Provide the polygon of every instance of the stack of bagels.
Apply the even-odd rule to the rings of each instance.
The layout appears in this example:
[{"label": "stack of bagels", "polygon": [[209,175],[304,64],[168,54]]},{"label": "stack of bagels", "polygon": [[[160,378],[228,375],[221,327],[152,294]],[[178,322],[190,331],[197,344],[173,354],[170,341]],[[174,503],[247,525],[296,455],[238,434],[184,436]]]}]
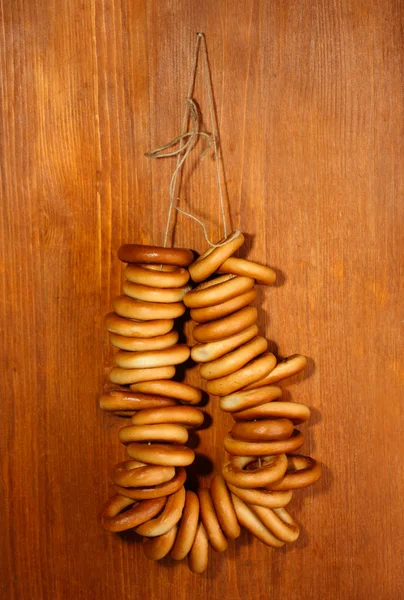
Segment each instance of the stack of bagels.
[{"label": "stack of bagels", "polygon": [[[123,294],[113,301],[114,312],[106,316],[106,324],[112,344],[117,349],[114,366],[110,372],[110,382],[117,386],[101,396],[100,407],[120,416],[130,417],[131,422],[118,432],[130,458],[115,467],[112,477],[117,494],[109,500],[102,513],[102,523],[105,529],[116,532],[133,529],[143,537],[143,551],[148,558],[158,560],[168,555],[175,560],[188,559],[189,568],[199,574],[207,568],[209,545],[218,553],[227,549],[229,539],[238,538],[241,524],[268,546],[279,547],[298,538],[300,528],[285,508],[296,489],[310,485],[320,478],[320,466],[311,458],[293,453],[302,446],[305,437],[294,427],[309,419],[309,409],[303,404],[281,401],[282,389],[274,384],[301,371],[307,365],[304,356],[296,355],[278,363],[274,355],[267,351],[268,342],[258,334],[257,311],[251,304],[256,296],[255,283],[269,285],[275,282],[275,272],[268,267],[232,256],[243,245],[244,237],[238,230],[197,258],[188,249],[173,249],[127,244],[118,249],[118,257],[126,264]],[[231,414],[235,422],[223,444],[230,457],[224,464],[221,473],[213,478],[209,488],[202,488],[196,493],[185,489],[186,467],[194,461],[194,451],[187,446],[188,430],[202,426],[204,418],[202,411],[195,407],[201,400],[201,391],[189,385],[173,380],[177,366],[191,357],[198,364],[209,394],[219,396],[221,409]],[[192,348],[180,343],[173,322],[188,309],[194,323]]]}]

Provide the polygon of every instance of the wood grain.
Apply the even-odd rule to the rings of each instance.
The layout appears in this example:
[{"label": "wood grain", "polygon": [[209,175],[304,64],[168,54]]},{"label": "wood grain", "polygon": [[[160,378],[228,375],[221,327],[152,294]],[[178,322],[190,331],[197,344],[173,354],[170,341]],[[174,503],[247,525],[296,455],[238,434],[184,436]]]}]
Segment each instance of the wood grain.
[{"label": "wood grain", "polygon": [[[200,597],[251,600],[330,599],[387,600],[404,596],[402,565],[404,542],[402,443],[403,341],[403,194],[404,190],[403,7],[400,1],[260,0],[136,0],[1,0],[1,246],[2,419],[1,596],[7,600],[152,598],[158,600]],[[168,184],[173,162],[146,160],[143,152],[176,136],[179,130],[196,31],[206,32],[224,160],[229,211],[233,225],[248,234],[244,255],[278,268],[280,285],[259,291],[260,324],[279,356],[299,352],[311,357],[308,373],[287,387],[286,395],[311,406],[312,417],[304,450],[324,463],[324,479],[313,488],[296,495],[290,508],[305,530],[298,542],[284,550],[271,551],[245,533],[224,555],[212,553],[207,575],[192,575],[185,564],[150,563],[130,535],[109,535],[101,529],[97,516],[110,491],[109,470],[124,454],[115,434],[123,421],[101,414],[97,404],[111,355],[102,321],[121,285],[122,269],[115,252],[123,241],[161,244],[168,205]],[[220,236],[213,160],[194,157],[184,176],[181,205],[206,220],[210,236]],[[213,417],[213,426],[202,432],[198,450],[218,467],[223,457],[221,441],[230,424],[212,398],[206,409]],[[202,251],[205,247],[199,226],[179,214],[174,242]],[[207,117],[206,95],[200,79],[194,95]],[[199,381],[193,371],[188,380]]]}]

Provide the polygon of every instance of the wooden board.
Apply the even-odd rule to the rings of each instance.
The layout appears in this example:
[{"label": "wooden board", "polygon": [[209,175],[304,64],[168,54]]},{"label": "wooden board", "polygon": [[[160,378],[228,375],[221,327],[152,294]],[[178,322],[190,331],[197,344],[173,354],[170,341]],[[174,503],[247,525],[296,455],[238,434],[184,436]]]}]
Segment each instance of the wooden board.
[{"label": "wooden board", "polygon": [[[404,547],[402,443],[403,339],[403,194],[404,190],[403,5],[396,1],[231,0],[196,2],[188,0],[47,0],[1,0],[1,231],[2,433],[1,598],[18,600],[218,598],[247,600],[326,599],[386,600],[404,596],[402,558]],[[280,356],[300,352],[310,357],[310,369],[286,388],[285,395],[310,406],[312,414],[304,450],[323,462],[324,478],[315,487],[296,494],[290,508],[304,529],[298,542],[282,550],[270,550],[246,533],[223,555],[212,553],[208,572],[202,576],[191,575],[185,563],[149,563],[134,536],[105,534],[97,517],[110,492],[109,469],[125,456],[116,435],[122,421],[100,413],[97,402],[112,357],[102,321],[120,287],[123,271],[115,253],[121,242],[162,243],[168,205],[168,185],[175,161],[145,159],[144,152],[179,134],[196,31],[206,32],[223,153],[229,214],[233,225],[248,234],[242,254],[277,268],[279,285],[259,290],[260,327]],[[196,150],[184,179],[180,205],[204,220],[213,239],[221,236],[213,157],[210,153],[201,163]],[[212,398],[206,408],[214,424],[200,435],[203,472],[207,478],[211,460],[218,469],[224,457],[221,442],[230,423]],[[179,214],[174,242],[202,251],[205,245],[199,225]],[[207,95],[199,78],[195,96],[207,121]],[[199,382],[194,368],[188,380]]]}]

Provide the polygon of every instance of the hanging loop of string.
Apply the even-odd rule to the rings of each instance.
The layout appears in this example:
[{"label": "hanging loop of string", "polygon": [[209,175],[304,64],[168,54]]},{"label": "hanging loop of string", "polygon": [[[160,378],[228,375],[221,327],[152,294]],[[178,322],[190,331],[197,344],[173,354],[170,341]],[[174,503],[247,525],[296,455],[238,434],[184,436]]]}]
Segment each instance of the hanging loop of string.
[{"label": "hanging loop of string", "polygon": [[[177,179],[186,160],[199,138],[203,138],[208,142],[202,154],[202,159],[213,146],[219,195],[219,202],[225,239],[227,235],[227,226],[221,178],[219,156],[213,102],[213,96],[207,57],[206,41],[203,33],[198,33],[196,43],[193,62],[185,105],[181,134],[169,142],[145,154],[146,157],[155,159],[177,156],[176,165],[169,184],[169,207],[166,228],[164,238],[164,247],[167,246],[173,210],[177,211],[191,218],[200,224],[203,230],[204,236],[209,246],[214,247],[220,247],[224,242],[214,244],[209,239],[205,224],[195,216],[178,207],[177,203],[179,199],[176,195]],[[204,70],[204,82],[207,93],[212,133],[199,131],[199,111],[192,97],[195,84],[198,62],[198,58],[201,46],[203,50]],[[191,131],[187,131],[189,120],[192,125]],[[170,151],[177,144],[178,148]]]}]

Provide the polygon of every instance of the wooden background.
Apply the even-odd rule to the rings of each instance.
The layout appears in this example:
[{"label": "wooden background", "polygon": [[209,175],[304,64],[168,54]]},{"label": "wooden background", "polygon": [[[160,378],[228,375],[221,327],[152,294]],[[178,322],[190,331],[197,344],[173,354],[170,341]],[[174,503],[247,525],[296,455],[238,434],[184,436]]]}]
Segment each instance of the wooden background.
[{"label": "wooden background", "polygon": [[[404,546],[402,431],[403,351],[403,221],[404,163],[403,44],[404,6],[400,0],[205,0],[1,0],[1,14],[1,302],[2,364],[1,467],[4,501],[1,511],[1,597],[8,600],[175,599],[203,598],[248,600],[335,599],[395,599],[404,596],[402,561]],[[121,285],[122,269],[115,252],[122,241],[162,244],[172,160],[149,161],[142,154],[178,135],[196,31],[206,32],[221,138],[232,224],[248,234],[243,254],[279,269],[279,286],[259,290],[260,324],[280,356],[299,352],[311,357],[307,375],[295,378],[284,394],[313,408],[304,449],[324,463],[324,479],[313,488],[295,495],[290,509],[302,525],[303,533],[295,545],[275,552],[244,533],[224,556],[212,553],[208,572],[200,577],[189,573],[186,564],[150,563],[130,535],[108,535],[99,525],[98,514],[110,491],[109,469],[125,455],[115,436],[122,420],[101,414],[97,402],[111,357],[102,321]],[[184,179],[181,205],[206,220],[211,237],[221,236],[212,156],[201,162],[196,151]],[[201,470],[208,476],[209,457],[218,467],[223,459],[222,439],[230,424],[213,398],[205,409],[213,415],[213,426],[200,434]],[[174,242],[202,251],[205,246],[199,226],[180,215]],[[207,98],[199,78],[195,97],[207,119]],[[199,381],[193,369],[188,380]]]}]

